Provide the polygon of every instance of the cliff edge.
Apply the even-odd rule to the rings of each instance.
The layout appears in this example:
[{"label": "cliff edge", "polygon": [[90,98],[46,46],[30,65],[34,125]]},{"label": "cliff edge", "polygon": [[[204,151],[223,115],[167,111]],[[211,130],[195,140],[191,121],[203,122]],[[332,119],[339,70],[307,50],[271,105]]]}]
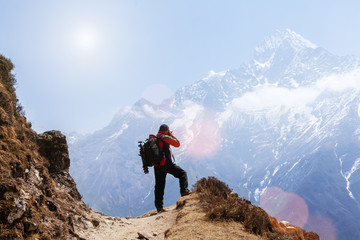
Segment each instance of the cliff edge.
[{"label": "cliff edge", "polygon": [[16,81],[11,72],[13,65],[9,60],[0,55],[0,239],[77,239],[81,238],[74,232],[74,224],[83,220],[84,212],[90,211],[83,202],[74,182],[69,173],[70,160],[65,136],[58,131],[50,131],[40,134],[32,130],[31,125],[26,119],[15,93],[15,87]]}]

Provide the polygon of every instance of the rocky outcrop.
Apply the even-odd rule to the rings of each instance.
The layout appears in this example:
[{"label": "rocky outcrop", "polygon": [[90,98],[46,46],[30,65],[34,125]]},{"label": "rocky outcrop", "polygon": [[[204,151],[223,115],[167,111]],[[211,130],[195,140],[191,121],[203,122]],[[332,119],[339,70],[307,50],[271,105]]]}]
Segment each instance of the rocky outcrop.
[{"label": "rocky outcrop", "polygon": [[68,146],[66,141],[66,137],[59,131],[48,131],[38,135],[37,142],[39,149],[39,153],[44,157],[49,160],[49,164],[48,169],[50,173],[57,173],[69,170],[70,164],[70,160],[68,150]]},{"label": "rocky outcrop", "polygon": [[81,200],[81,197],[76,188],[76,184],[68,173],[70,162],[66,140],[65,136],[58,131],[49,131],[39,135],[31,129],[31,124],[26,119],[16,96],[14,87],[15,79],[11,73],[13,65],[9,60],[0,55],[0,239],[81,239],[74,231],[74,225],[89,210]]}]

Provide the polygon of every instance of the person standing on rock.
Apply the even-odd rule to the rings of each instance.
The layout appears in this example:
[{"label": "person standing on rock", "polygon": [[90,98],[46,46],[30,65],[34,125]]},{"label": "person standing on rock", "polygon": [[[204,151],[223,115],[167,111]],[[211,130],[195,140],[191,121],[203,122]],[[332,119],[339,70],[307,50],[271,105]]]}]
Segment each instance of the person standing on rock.
[{"label": "person standing on rock", "polygon": [[160,150],[164,152],[164,158],[160,161],[159,165],[154,165],[155,181],[155,206],[158,212],[164,212],[163,203],[164,192],[166,181],[167,172],[168,173],[179,179],[180,191],[181,196],[189,195],[187,175],[183,169],[172,162],[172,157],[170,149],[170,145],[176,147],[180,147],[180,142],[173,134],[169,129],[168,125],[162,124],[159,129],[157,136]]}]

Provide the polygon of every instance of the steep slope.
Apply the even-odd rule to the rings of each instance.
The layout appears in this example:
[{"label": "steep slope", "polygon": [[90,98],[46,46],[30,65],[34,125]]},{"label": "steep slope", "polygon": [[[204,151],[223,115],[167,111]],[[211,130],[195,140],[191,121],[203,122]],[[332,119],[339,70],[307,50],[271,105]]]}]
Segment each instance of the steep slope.
[{"label": "steep slope", "polygon": [[89,210],[81,200],[81,196],[76,189],[76,184],[68,173],[70,162],[66,137],[57,131],[50,131],[39,135],[31,129],[31,124],[27,122],[16,97],[14,85],[15,80],[11,73],[13,66],[9,60],[0,55],[0,176],[0,239],[81,239],[74,231],[74,225],[91,221],[82,216]]},{"label": "steep slope", "polygon": [[[358,57],[338,57],[319,47],[290,30],[278,32],[266,39],[256,48],[253,61],[238,68],[217,73],[211,71],[208,76],[193,84],[178,90],[173,97],[161,105],[155,105],[142,99],[133,106],[124,109],[117,114],[109,126],[71,145],[70,152],[73,162],[70,170],[87,202],[93,207],[109,214],[135,216],[153,208],[153,176],[143,175],[138,155],[137,140],[143,140],[151,133],[155,133],[162,122],[168,123],[182,144],[181,149],[173,149],[176,160],[188,173],[191,184],[203,176],[214,176],[228,183],[236,192],[262,207],[274,216],[318,233],[322,237],[330,239],[360,239],[359,174],[359,165],[360,71]],[[169,176],[165,199],[167,205],[174,204],[179,196],[177,182]],[[273,204],[274,200],[281,200],[281,204]],[[298,213],[296,203],[303,210]],[[93,193],[92,188],[98,189]]]}]

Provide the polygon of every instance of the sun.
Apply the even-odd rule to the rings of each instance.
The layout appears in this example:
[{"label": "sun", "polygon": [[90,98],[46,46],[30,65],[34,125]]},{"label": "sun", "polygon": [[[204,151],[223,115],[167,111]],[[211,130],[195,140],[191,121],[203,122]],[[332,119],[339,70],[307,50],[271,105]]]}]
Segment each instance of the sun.
[{"label": "sun", "polygon": [[73,41],[75,49],[78,53],[90,53],[94,52],[97,48],[99,43],[99,37],[95,29],[87,28],[81,28],[74,31],[74,36]]}]

